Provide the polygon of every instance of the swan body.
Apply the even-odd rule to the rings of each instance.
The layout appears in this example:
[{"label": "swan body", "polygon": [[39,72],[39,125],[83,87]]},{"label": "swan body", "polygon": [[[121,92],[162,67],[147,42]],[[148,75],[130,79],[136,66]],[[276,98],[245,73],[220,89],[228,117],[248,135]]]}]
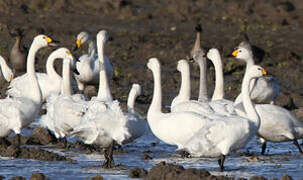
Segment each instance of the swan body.
[{"label": "swan body", "polygon": [[[48,97],[53,93],[58,94],[60,93],[62,82],[62,78],[55,70],[53,64],[54,66],[54,61],[58,58],[62,58],[62,54],[63,55],[69,50],[65,48],[59,48],[51,53],[48,58],[47,60],[46,69],[46,73],[36,73],[39,85],[41,89],[42,95],[42,101],[45,102]],[[13,97],[17,97],[28,96],[28,94],[31,90],[30,91],[31,88],[25,85],[29,82],[29,77],[28,73],[23,75],[16,78],[12,81],[11,82],[6,93],[8,95]]]},{"label": "swan body", "polygon": [[11,82],[14,78],[14,74],[10,67],[7,64],[5,59],[1,56],[0,57],[0,61],[1,71],[4,78],[7,82]]},{"label": "swan body", "polygon": [[162,113],[161,109],[162,101],[161,78],[161,67],[159,62],[157,58],[150,58],[146,66],[152,71],[154,79],[154,92],[152,102],[148,110],[147,117],[148,123],[154,135],[166,143],[169,144],[178,146],[178,149],[182,149],[184,145],[189,139],[191,137],[210,120],[206,117],[196,113],[187,111],[166,113]]},{"label": "swan body", "polygon": [[40,111],[41,101],[41,93],[38,82],[36,78],[34,65],[35,63],[35,55],[38,50],[49,45],[52,41],[52,39],[44,35],[37,35],[34,39],[30,48],[29,53],[27,59],[27,73],[29,77],[29,82],[24,87],[31,86],[31,94],[29,94],[29,97],[20,97],[12,98],[8,97],[4,99],[0,100],[0,123],[1,137],[8,135],[13,130],[17,135],[21,135],[20,134],[22,127],[26,126],[30,123],[34,121],[35,117],[37,117]]},{"label": "swan body", "polygon": [[[278,142],[293,141],[296,146],[301,154],[303,153],[301,148],[298,144],[297,139],[303,139],[303,122],[296,118],[294,114],[286,109],[276,105],[268,104],[255,104],[254,106],[260,118],[261,124],[258,132],[258,136],[260,137],[262,144],[262,149],[261,154],[264,154],[266,149],[266,144],[268,141],[273,142]],[[242,116],[246,116],[242,104],[240,104],[236,109],[237,113]]]},{"label": "swan body", "polygon": [[[252,81],[250,86],[251,90],[251,97],[254,102],[259,103],[269,103],[274,104],[275,101],[278,97],[280,93],[280,86],[276,77],[270,76],[264,76],[266,77],[261,77],[256,79]],[[232,55],[238,59],[240,59],[246,62],[246,71],[253,65],[255,64],[254,61],[250,43],[245,41],[241,42],[239,46],[233,51]],[[241,103],[242,96],[241,94],[236,98],[235,102],[236,104]]]},{"label": "swan body", "polygon": [[[76,44],[78,49],[79,48],[80,48],[83,43],[88,42],[89,46],[88,53],[83,55],[79,58],[79,62],[76,63],[76,67],[78,71],[80,73],[79,75],[75,75],[79,90],[84,90],[84,86],[87,84],[92,84],[94,85],[99,83],[99,69],[100,69],[99,65],[98,56],[96,52],[96,44],[88,32],[82,32],[78,34]],[[107,75],[108,79],[112,79],[113,75],[113,69],[111,64],[107,56],[105,56],[105,63]]]},{"label": "swan body", "polygon": [[190,111],[195,112],[201,114],[210,114],[214,112],[207,102],[205,103],[198,101],[194,100],[190,100],[191,89],[190,80],[190,74],[189,65],[187,61],[185,60],[180,60],[179,62],[178,60],[177,70],[182,73],[181,74],[181,87],[178,96],[176,96],[173,100],[171,104],[171,112]]},{"label": "swan body", "polygon": [[249,119],[238,116],[223,116],[219,118],[214,121],[208,123],[204,126],[198,131],[191,138],[185,145],[185,150],[193,156],[212,157],[216,157],[220,156],[219,164],[222,171],[224,168],[224,164],[225,156],[231,152],[243,147],[248,143],[252,136],[256,134],[259,128],[260,124],[260,120],[258,115],[255,110],[249,97],[249,83],[252,78],[260,77],[266,73],[264,69],[259,66],[252,66],[249,70],[247,75],[244,78],[242,86],[242,90],[244,97],[243,103]]}]

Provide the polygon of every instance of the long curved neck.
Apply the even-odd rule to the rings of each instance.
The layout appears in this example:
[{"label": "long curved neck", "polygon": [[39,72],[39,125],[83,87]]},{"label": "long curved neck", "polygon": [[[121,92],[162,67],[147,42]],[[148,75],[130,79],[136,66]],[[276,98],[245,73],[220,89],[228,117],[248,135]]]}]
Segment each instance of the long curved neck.
[{"label": "long curved neck", "polygon": [[223,71],[221,57],[217,57],[217,59],[216,60],[212,60],[213,63],[215,68],[215,89],[213,94],[212,99],[213,100],[223,99],[224,97],[224,82]]},{"label": "long curved neck", "polygon": [[107,78],[105,62],[104,48],[105,42],[102,42],[98,43],[98,56],[100,65],[99,66],[100,70],[99,77],[99,88],[97,97],[102,100],[107,101],[111,101],[113,100],[112,97],[109,86],[108,78]]},{"label": "long curved neck", "polygon": [[22,37],[20,36],[18,36],[17,35],[16,40],[13,46],[13,49],[19,50],[20,48],[21,41]]},{"label": "long curved neck", "polygon": [[46,65],[46,71],[47,75],[51,76],[53,78],[61,79],[61,76],[55,71],[54,66],[54,62],[58,56],[56,53],[51,53],[53,54],[50,54],[47,60]]},{"label": "long curved neck", "polygon": [[247,59],[245,59],[246,63],[246,72],[247,72],[249,68],[255,64],[254,61],[253,57],[251,54],[250,57],[249,55]]},{"label": "long curved neck", "polygon": [[131,90],[128,96],[127,104],[128,112],[133,113],[135,112],[134,107],[135,101],[138,95],[135,89],[131,89]]},{"label": "long curved neck", "polygon": [[36,77],[35,68],[35,56],[36,52],[41,48],[39,47],[33,42],[29,50],[28,56],[27,59],[27,72],[30,83],[30,84],[32,87],[32,92],[31,90],[32,95],[31,98],[35,103],[40,104],[41,104],[42,99],[41,95],[41,91]]},{"label": "long curved neck", "polygon": [[194,55],[194,53],[200,50],[201,50],[201,45],[200,41],[201,37],[201,33],[199,32],[197,32],[196,37],[195,43],[193,48],[192,51],[192,55]]},{"label": "long curved neck", "polygon": [[96,52],[96,44],[94,40],[90,39],[88,41],[88,54],[89,56],[93,56]]},{"label": "long curved neck", "polygon": [[161,113],[162,99],[161,82],[161,70],[159,69],[153,69],[152,71],[154,79],[154,88],[153,97],[152,101],[148,110],[148,115],[152,113]]},{"label": "long curved neck", "polygon": [[70,63],[67,61],[63,60],[63,67],[62,72],[63,80],[61,88],[61,92],[63,95],[70,96],[72,93],[71,87],[70,72]]},{"label": "long curved neck", "polygon": [[183,67],[183,69],[181,71],[181,85],[179,93],[177,97],[175,98],[178,98],[178,103],[186,101],[188,101],[190,100],[191,90],[190,75],[190,71],[188,65],[187,67]]},{"label": "long curved neck", "polygon": [[206,60],[200,59],[202,60],[198,60],[198,63],[200,71],[200,77],[199,92],[198,101],[208,101],[208,97],[207,82],[207,69]]},{"label": "long curved neck", "polygon": [[249,86],[250,82],[252,79],[247,75],[245,75],[243,80],[242,87],[243,102],[244,108],[247,114],[247,116],[254,124],[257,128],[258,129],[260,125],[260,120],[258,115],[254,107],[250,98],[249,91]]}]

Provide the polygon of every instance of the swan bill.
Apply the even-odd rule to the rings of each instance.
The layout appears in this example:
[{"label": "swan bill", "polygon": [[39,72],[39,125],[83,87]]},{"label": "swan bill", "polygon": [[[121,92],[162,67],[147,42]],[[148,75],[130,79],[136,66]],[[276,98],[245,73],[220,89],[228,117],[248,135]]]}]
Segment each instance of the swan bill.
[{"label": "swan bill", "polygon": [[76,48],[79,49],[81,47],[82,43],[81,39],[80,39],[76,41]]},{"label": "swan bill", "polygon": [[262,75],[267,75],[267,71],[264,69],[262,69]]},{"label": "swan bill", "polygon": [[232,56],[236,57],[239,52],[239,50],[237,48],[234,52],[233,50]]}]

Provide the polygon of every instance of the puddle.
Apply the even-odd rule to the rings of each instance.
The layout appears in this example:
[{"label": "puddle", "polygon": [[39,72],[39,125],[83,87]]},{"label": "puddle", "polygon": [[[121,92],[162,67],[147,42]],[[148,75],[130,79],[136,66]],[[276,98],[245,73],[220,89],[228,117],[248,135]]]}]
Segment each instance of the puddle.
[{"label": "puddle", "polygon": [[[114,154],[115,164],[123,164],[111,170],[103,169],[100,166],[104,159],[103,155],[99,154],[86,154],[76,151],[66,151],[62,149],[56,149],[49,147],[43,147],[41,148],[71,157],[76,162],[72,163],[64,161],[60,162],[58,161],[54,162],[5,158],[0,158],[0,175],[9,178],[17,175],[29,178],[32,173],[39,172],[44,173],[47,178],[54,179],[66,179],[70,178],[77,179],[85,179],[98,175],[100,175],[107,179],[128,179],[129,170],[135,167],[140,167],[148,170],[161,161],[165,161],[169,163],[173,163],[184,166],[186,168],[203,168],[215,175],[222,175],[248,178],[255,175],[262,175],[269,178],[281,178],[283,174],[287,173],[295,179],[303,179],[303,173],[301,170],[303,166],[303,156],[298,155],[297,149],[291,142],[279,143],[268,143],[268,151],[266,156],[259,156],[261,147],[256,138],[251,141],[245,149],[227,157],[225,165],[226,171],[220,173],[217,163],[217,159],[205,158],[197,158],[183,159],[174,154],[176,147],[167,145],[158,140],[150,132],[135,142],[124,146],[125,153]],[[256,154],[257,158],[250,161],[251,156],[239,155],[247,152]],[[154,159],[151,160],[142,160],[142,157],[145,152]]]}]

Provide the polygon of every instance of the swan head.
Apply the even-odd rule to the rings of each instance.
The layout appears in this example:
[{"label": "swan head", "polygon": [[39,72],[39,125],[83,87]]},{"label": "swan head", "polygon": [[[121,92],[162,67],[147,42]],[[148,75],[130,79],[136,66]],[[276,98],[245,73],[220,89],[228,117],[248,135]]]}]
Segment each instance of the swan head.
[{"label": "swan head", "polygon": [[198,63],[204,60],[205,60],[205,54],[203,50],[200,50],[198,51],[194,54],[192,59],[196,62]]},{"label": "swan head", "polygon": [[133,84],[132,86],[132,90],[134,90],[135,91],[137,96],[141,95],[142,91],[142,89],[140,85],[138,84]]},{"label": "swan head", "polygon": [[248,74],[250,78],[256,78],[267,75],[267,73],[265,69],[260,66],[256,65],[251,66],[248,70]]},{"label": "swan head", "polygon": [[250,44],[248,42],[244,41],[245,42],[241,42],[239,46],[233,51],[232,56],[236,57],[238,59],[245,60],[250,59],[254,56],[253,55]]},{"label": "swan head", "polygon": [[179,60],[177,66],[177,70],[180,72],[184,70],[184,69],[188,69],[189,71],[189,65],[187,61],[182,59],[183,60]]},{"label": "swan head", "polygon": [[112,40],[112,37],[109,36],[106,30],[102,30],[98,32],[97,37],[97,42],[101,42],[104,43],[108,40]]},{"label": "swan head", "polygon": [[56,46],[55,41],[56,43],[56,41],[49,37],[45,35],[39,34],[41,35],[38,35],[34,38],[33,43],[39,47],[41,48],[43,47],[52,46]]},{"label": "swan head", "polygon": [[160,63],[158,59],[156,58],[150,58],[148,61],[147,66],[150,70],[159,69],[160,69]]},{"label": "swan head", "polygon": [[76,43],[76,47],[77,49],[81,47],[81,45],[85,43],[90,37],[90,34],[88,32],[84,31],[82,32],[80,32],[77,36]]},{"label": "swan head", "polygon": [[219,59],[220,58],[220,54],[218,49],[214,48],[211,48],[207,53],[207,58],[211,60],[211,61],[215,61]]}]

